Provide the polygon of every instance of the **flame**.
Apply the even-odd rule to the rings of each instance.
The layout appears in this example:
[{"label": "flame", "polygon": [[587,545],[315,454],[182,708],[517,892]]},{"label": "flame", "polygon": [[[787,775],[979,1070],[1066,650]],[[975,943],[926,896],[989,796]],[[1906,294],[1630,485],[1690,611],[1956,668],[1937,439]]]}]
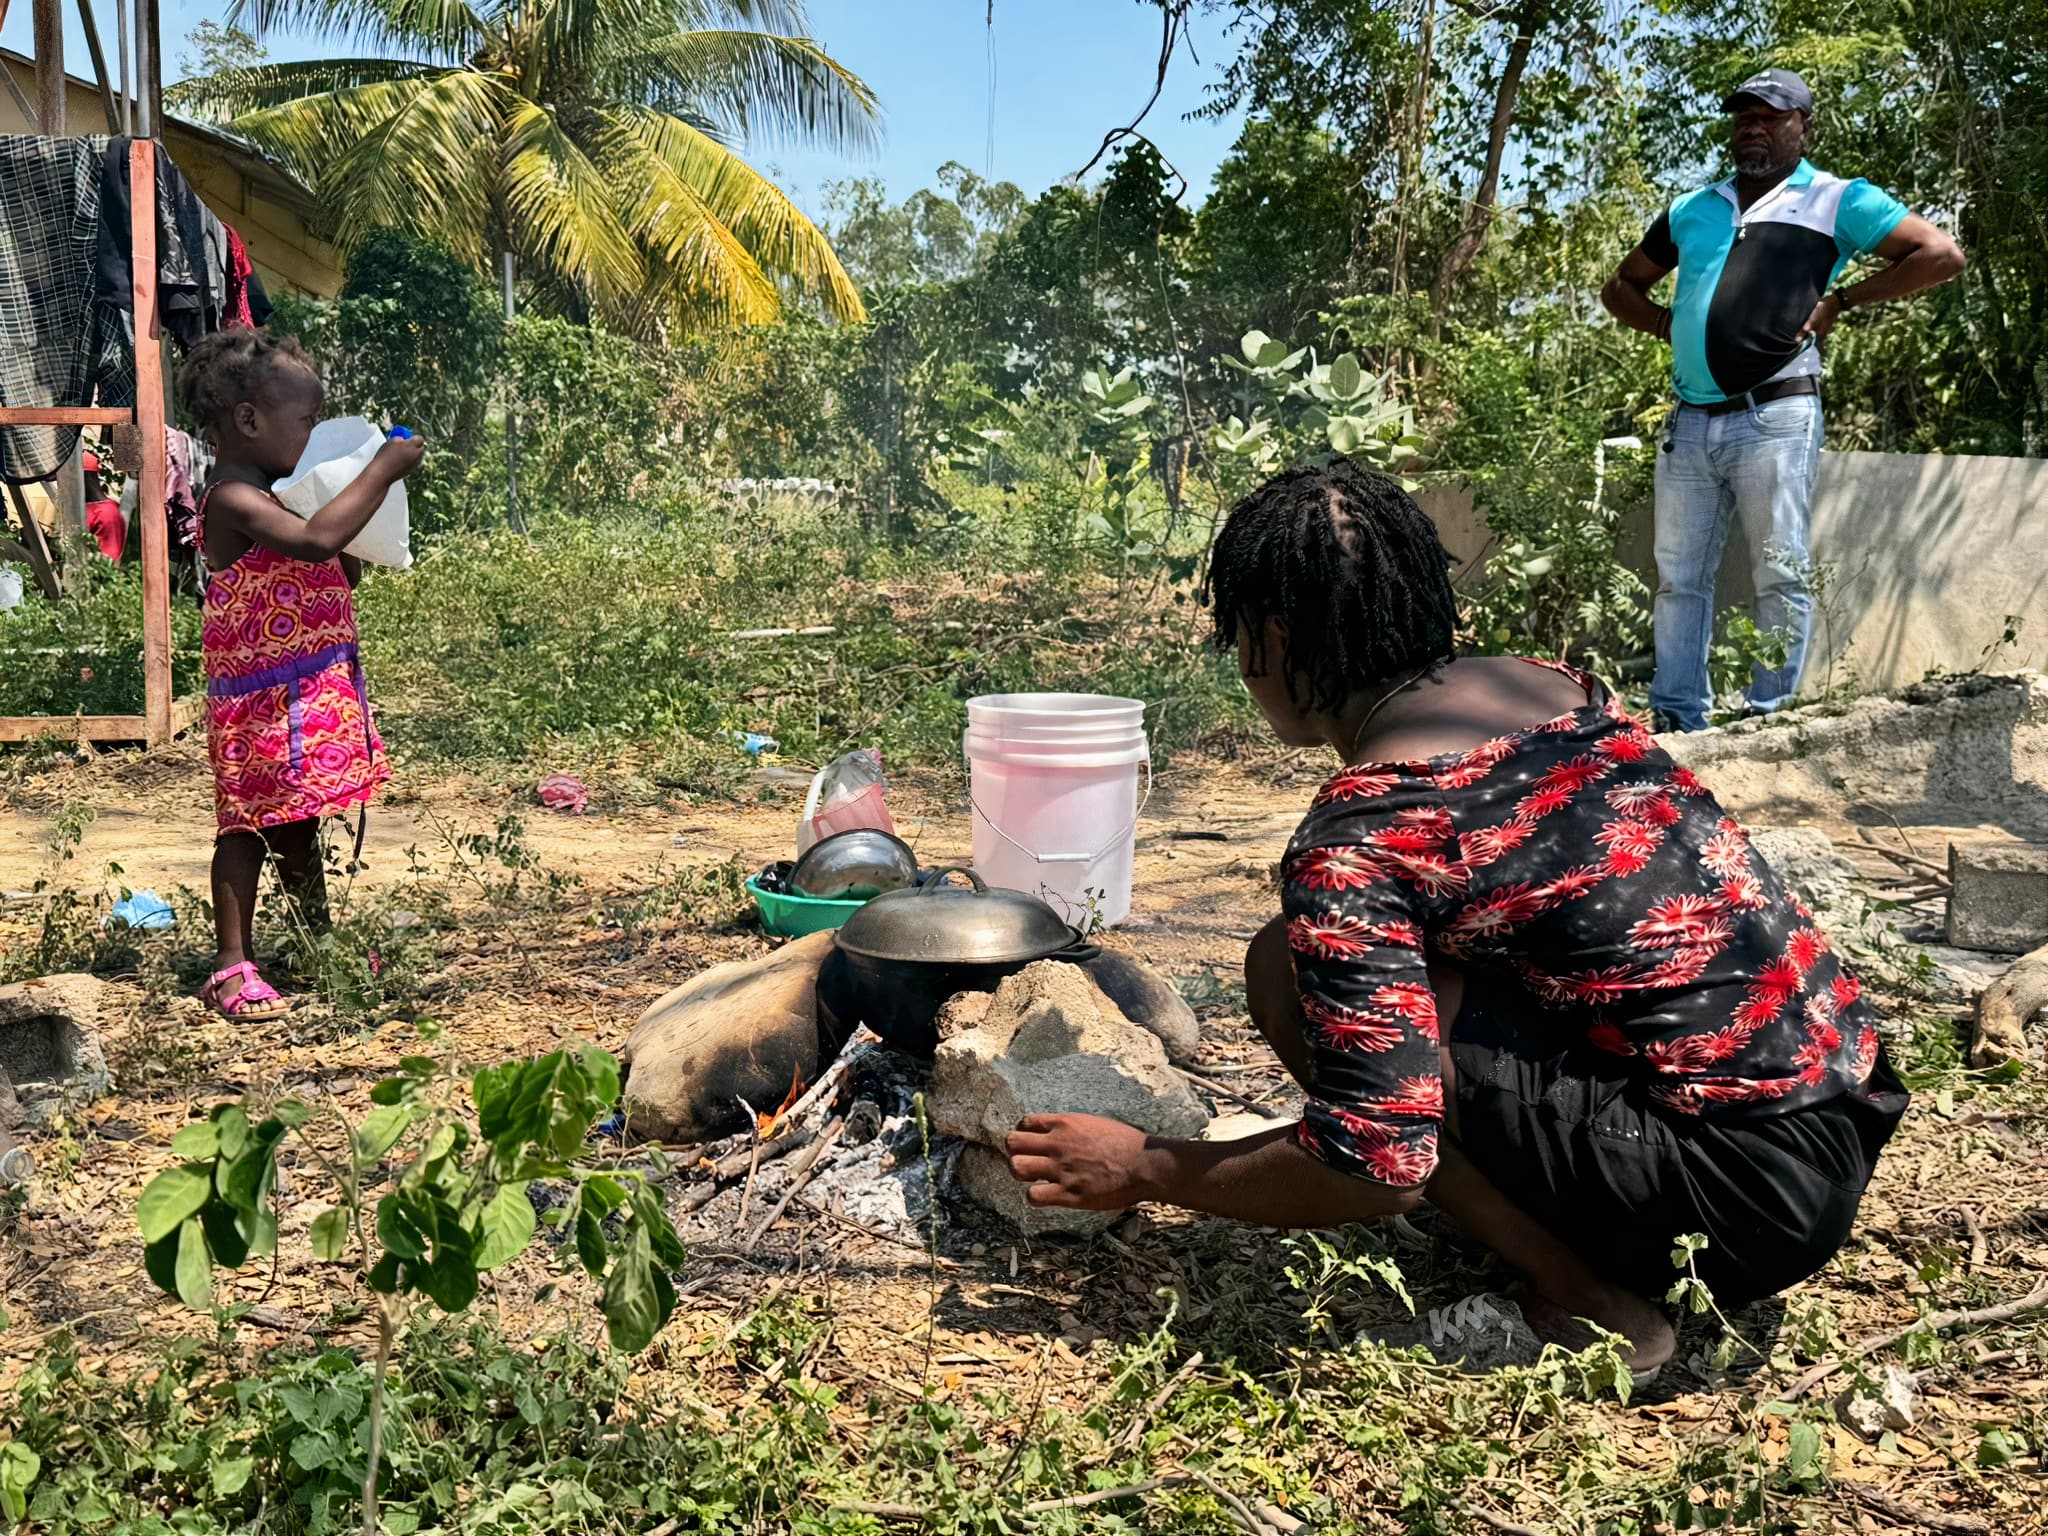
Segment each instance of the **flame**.
[{"label": "flame", "polygon": [[771,1113],[756,1113],[757,1139],[767,1139],[780,1123],[782,1117],[798,1102],[807,1086],[799,1065],[793,1072],[792,1084],[781,1104]]}]

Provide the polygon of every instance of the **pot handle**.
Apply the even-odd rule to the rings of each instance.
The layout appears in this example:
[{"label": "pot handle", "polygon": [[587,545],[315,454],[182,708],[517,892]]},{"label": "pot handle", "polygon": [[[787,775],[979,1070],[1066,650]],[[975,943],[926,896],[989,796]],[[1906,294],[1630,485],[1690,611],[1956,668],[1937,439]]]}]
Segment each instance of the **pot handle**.
[{"label": "pot handle", "polygon": [[966,875],[972,884],[975,895],[986,895],[989,889],[985,881],[971,868],[964,866],[947,866],[934,871],[915,888],[920,896],[941,887],[948,876],[956,874]]},{"label": "pot handle", "polygon": [[1046,957],[1048,960],[1073,964],[1084,964],[1099,957],[1102,951],[1100,945],[1078,939]]}]

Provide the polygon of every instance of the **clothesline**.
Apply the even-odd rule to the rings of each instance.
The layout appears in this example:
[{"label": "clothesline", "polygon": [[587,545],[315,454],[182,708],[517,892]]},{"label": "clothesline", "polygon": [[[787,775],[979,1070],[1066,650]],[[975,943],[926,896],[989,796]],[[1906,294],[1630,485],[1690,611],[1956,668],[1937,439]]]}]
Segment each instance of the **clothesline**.
[{"label": "clothesline", "polygon": [[[0,404],[27,408],[134,404],[135,392],[128,137],[93,136],[71,139],[0,135],[0,180],[10,191],[0,214]],[[187,348],[208,332],[266,321],[271,309],[239,234],[215,215],[159,146],[155,159],[157,276],[161,324],[177,346]],[[0,427],[0,480],[23,484],[52,478],[77,448],[77,426]]]}]

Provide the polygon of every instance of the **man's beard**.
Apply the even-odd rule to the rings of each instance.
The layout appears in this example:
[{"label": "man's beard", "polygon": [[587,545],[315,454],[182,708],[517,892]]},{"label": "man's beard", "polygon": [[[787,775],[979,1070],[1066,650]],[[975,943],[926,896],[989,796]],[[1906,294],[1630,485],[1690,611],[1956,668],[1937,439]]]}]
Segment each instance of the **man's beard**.
[{"label": "man's beard", "polygon": [[1772,150],[1764,145],[1736,150],[1734,158],[1736,167],[1741,174],[1751,177],[1761,177],[1783,168],[1782,164],[1774,158]]}]

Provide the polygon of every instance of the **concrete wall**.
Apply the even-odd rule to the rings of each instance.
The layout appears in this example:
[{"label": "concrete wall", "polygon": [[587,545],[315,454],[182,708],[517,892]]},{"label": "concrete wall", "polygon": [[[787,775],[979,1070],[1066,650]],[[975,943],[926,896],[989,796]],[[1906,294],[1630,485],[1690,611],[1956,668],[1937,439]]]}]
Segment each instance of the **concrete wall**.
[{"label": "concrete wall", "polygon": [[[1817,563],[1832,567],[1824,610],[1816,613],[1809,687],[1852,681],[1864,689],[1893,689],[1915,682],[1932,670],[1962,672],[1977,667],[2011,614],[2023,620],[2019,642],[1992,657],[1994,668],[2048,667],[2048,460],[1849,452],[1823,454],[1816,482],[1812,550]],[[1469,492],[1454,486],[1432,486],[1416,498],[1437,524],[1462,573],[1487,550],[1487,532]],[[1651,510],[1646,504],[1623,515],[1621,557],[1655,586]],[[1750,554],[1738,528],[1732,535],[1721,573],[1718,607],[1746,604],[1753,598]]]},{"label": "concrete wall", "polygon": [[[320,212],[310,193],[293,178],[235,140],[171,116],[161,139],[197,193],[219,217],[237,229],[268,292],[292,290],[318,297],[334,297],[343,282],[340,251],[314,233]],[[71,76],[66,97],[67,128],[74,137],[104,134],[107,123],[105,106],[96,84]],[[37,95],[33,63],[9,51],[0,60],[32,103]],[[0,135],[33,133],[10,94],[0,89]]]},{"label": "concrete wall", "polygon": [[[2048,459],[1833,452],[1823,453],[1815,486],[1811,550],[1816,564],[1829,568],[1827,597],[1816,612],[1808,688],[1823,686],[1832,666],[1835,685],[1852,681],[1865,690],[1903,687],[1934,671],[1967,671],[1979,665],[2011,614],[2023,620],[2019,643],[1996,653],[1991,664],[2001,670],[2048,661]],[[1720,607],[1745,604],[1752,599],[1751,554],[1738,529],[1731,538],[1718,586]],[[1654,584],[1650,508],[1634,509],[1625,522],[1624,556]]]}]

